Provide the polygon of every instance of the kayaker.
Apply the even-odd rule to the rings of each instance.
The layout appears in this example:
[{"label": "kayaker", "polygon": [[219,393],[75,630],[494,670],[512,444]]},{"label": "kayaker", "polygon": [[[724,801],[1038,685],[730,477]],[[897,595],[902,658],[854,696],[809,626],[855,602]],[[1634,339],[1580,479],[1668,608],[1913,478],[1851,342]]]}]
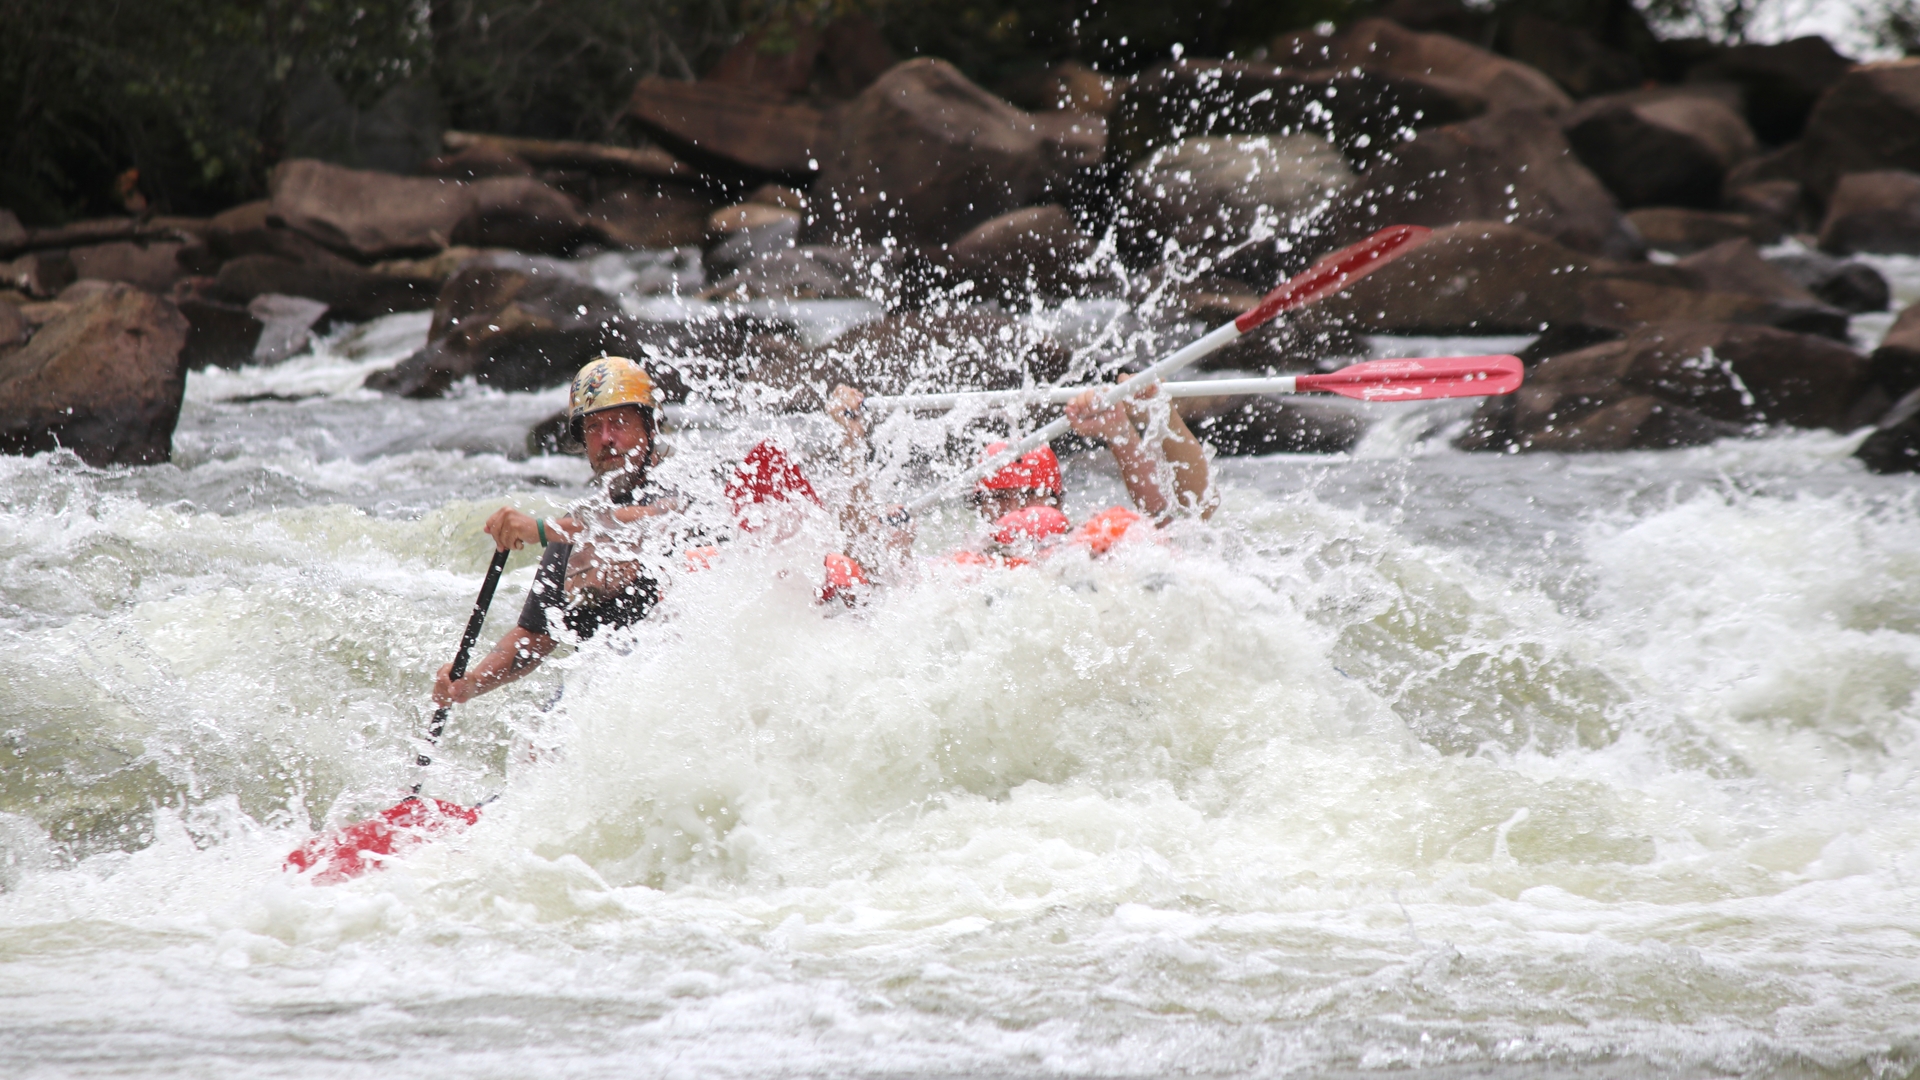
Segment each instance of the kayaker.
[{"label": "kayaker", "polygon": [[[1210,517],[1216,507],[1205,448],[1187,428],[1174,404],[1151,388],[1121,404],[1104,404],[1093,387],[1068,404],[1067,414],[1075,433],[1103,442],[1113,456],[1135,509],[1111,507],[1074,529],[1061,508],[1064,492],[1058,459],[1049,447],[1041,446],[980,481],[968,498],[992,526],[986,554],[1017,562],[1060,536],[1103,551],[1143,515],[1163,524],[1179,513]],[[828,398],[827,413],[844,430],[848,460],[863,458],[868,438],[860,391],[841,384]],[[870,555],[875,524],[893,525],[896,533],[905,524],[898,509],[877,515],[856,506],[842,516],[856,540],[848,553],[861,569],[875,564]],[[840,578],[853,577],[856,567],[839,567]],[[1004,442],[986,447],[987,457],[1001,452]],[[829,563],[829,587],[836,585],[834,563]],[[899,540],[890,536],[886,546],[899,551]]]},{"label": "kayaker", "polygon": [[659,585],[642,564],[642,548],[672,546],[684,503],[676,494],[649,481],[649,472],[659,459],[657,398],[652,379],[641,365],[622,357],[602,356],[582,367],[571,384],[569,418],[575,440],[584,444],[594,476],[594,493],[564,517],[539,518],[505,506],[489,517],[483,529],[502,551],[540,543],[544,553],[516,625],[457,682],[449,679],[451,665],[439,669],[433,697],[438,705],[464,702],[532,672],[557,647],[556,624],[583,641],[601,630],[627,626],[643,618],[659,597]]}]

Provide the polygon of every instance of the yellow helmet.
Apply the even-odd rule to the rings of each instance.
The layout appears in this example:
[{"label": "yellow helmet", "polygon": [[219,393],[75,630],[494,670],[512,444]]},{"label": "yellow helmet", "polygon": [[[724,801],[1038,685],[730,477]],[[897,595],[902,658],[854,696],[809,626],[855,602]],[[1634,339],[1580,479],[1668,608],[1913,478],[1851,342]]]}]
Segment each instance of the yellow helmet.
[{"label": "yellow helmet", "polygon": [[570,388],[569,426],[576,442],[582,439],[582,420],[587,414],[626,405],[636,405],[649,412],[658,407],[654,382],[644,368],[630,359],[603,354],[583,366],[575,375]]}]

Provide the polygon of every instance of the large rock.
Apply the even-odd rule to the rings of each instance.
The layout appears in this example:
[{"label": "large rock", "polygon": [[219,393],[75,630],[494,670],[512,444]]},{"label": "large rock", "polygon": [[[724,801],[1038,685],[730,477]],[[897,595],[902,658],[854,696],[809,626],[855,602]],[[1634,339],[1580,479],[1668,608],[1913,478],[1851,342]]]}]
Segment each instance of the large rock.
[{"label": "large rock", "polygon": [[1021,303],[1037,296],[1056,297],[1065,294],[1080,276],[1075,268],[1092,254],[1095,242],[1077,227],[1067,210],[1056,203],[1003,214],[974,228],[948,246],[948,267],[956,280],[973,282],[980,294],[1007,303]]},{"label": "large rock", "polygon": [[1889,170],[1920,172],[1920,58],[1857,66],[1838,79],[1818,102],[1808,120],[1798,159],[1799,172],[1817,199],[1829,199],[1845,174]]},{"label": "large rock", "polygon": [[1184,60],[1147,69],[1128,82],[1121,93],[1112,131],[1113,155],[1123,163],[1135,161],[1157,148],[1188,137],[1309,132],[1321,135],[1362,160],[1399,141],[1404,129],[1456,122],[1486,112],[1486,100],[1460,82],[1386,72],[1360,65],[1312,70],[1243,61]]},{"label": "large rock", "polygon": [[502,256],[473,260],[446,282],[436,301],[427,345],[394,367],[368,376],[367,387],[410,397],[437,397],[462,377],[505,390],[531,390],[562,384],[585,362],[603,351],[619,352],[626,341],[621,312],[615,298],[581,281],[553,261]]},{"label": "large rock", "polygon": [[1396,149],[1392,161],[1370,170],[1349,201],[1349,229],[1355,237],[1390,222],[1438,226],[1469,220],[1505,221],[1538,232],[1576,250],[1613,258],[1638,258],[1644,247],[1605,186],[1575,158],[1557,123],[1539,110],[1512,110],[1426,131]]},{"label": "large rock", "polygon": [[944,315],[909,311],[857,327],[834,339],[824,350],[856,385],[870,393],[893,394],[919,391],[1017,388],[1030,380],[1035,383],[1055,382],[1067,373],[1072,358],[1069,351],[1053,339],[1017,320],[983,310]]},{"label": "large rock", "polygon": [[1812,305],[1820,303],[1814,294],[1783,270],[1764,259],[1752,241],[1743,238],[1728,240],[1679,260],[1676,265],[1698,276],[1702,286],[1711,291],[1743,294],[1771,300]]},{"label": "large rock", "polygon": [[603,193],[587,206],[585,212],[592,225],[612,243],[631,248],[667,248],[702,243],[706,234],[706,219],[714,207],[711,198],[688,186],[667,182],[649,181],[628,184]]},{"label": "large rock", "polygon": [[1891,295],[1888,283],[1874,268],[1863,262],[1836,258],[1815,252],[1798,252],[1773,256],[1768,261],[1822,301],[1850,313],[1862,313],[1888,310]]},{"label": "large rock", "polygon": [[1897,170],[1852,173],[1840,178],[1829,202],[1828,212],[1820,230],[1819,247],[1829,252],[1920,253],[1920,173]]},{"label": "large rock", "polygon": [[1774,220],[1747,213],[1720,212],[1679,207],[1650,207],[1631,211],[1626,216],[1650,249],[1676,254],[1689,254],[1733,239],[1747,239],[1759,243],[1774,243],[1781,237],[1783,230]]},{"label": "large rock", "polygon": [[1902,310],[1880,344],[1871,355],[1870,362],[1874,381],[1887,393],[1889,400],[1899,400],[1920,385],[1920,303]]},{"label": "large rock", "polygon": [[922,58],[897,65],[845,107],[835,135],[836,152],[820,160],[821,169],[813,188],[817,234],[844,237],[857,233],[867,243],[888,236],[927,246],[950,242],[991,217],[1040,201],[1044,193],[1067,180],[1077,152],[1061,128],[1044,128],[1030,115],[985,92],[944,61]]},{"label": "large rock", "polygon": [[1768,143],[1781,144],[1798,137],[1821,94],[1850,71],[1853,62],[1835,51],[1823,37],[1805,37],[1775,44],[1736,46],[1722,50],[1689,70],[1690,81],[1737,84],[1743,89],[1747,116],[1756,134]]},{"label": "large rock", "polygon": [[170,457],[171,437],[180,410],[185,380],[180,354],[188,329],[186,319],[165,299],[118,282],[43,326],[24,347],[0,355],[0,452],[30,454],[66,447],[94,466],[164,462]]},{"label": "large rock", "polygon": [[32,297],[51,297],[79,278],[74,266],[65,250],[31,251],[0,265],[0,288],[11,288]]},{"label": "large rock", "polygon": [[767,253],[744,264],[697,294],[700,299],[740,302],[767,299],[853,299],[862,295],[856,283],[861,269],[856,266],[854,254],[843,249],[819,245],[803,245]]},{"label": "large rock", "polygon": [[831,130],[823,111],[762,89],[711,82],[690,82],[650,77],[637,82],[626,114],[675,155],[715,171],[803,178],[813,175],[816,161],[824,166]]},{"label": "large rock", "polygon": [[184,242],[163,240],[144,242],[121,241],[71,248],[68,255],[79,278],[124,282],[152,292],[165,293],[185,274],[179,262],[179,254],[185,246]]},{"label": "large rock", "polygon": [[1300,261],[1294,238],[1322,230],[1338,197],[1354,184],[1355,176],[1340,153],[1321,136],[1302,134],[1187,138],[1155,150],[1130,169],[1121,194],[1118,235],[1122,247],[1143,263],[1171,258],[1212,260],[1228,273],[1264,281],[1284,266]]},{"label": "large rock", "polygon": [[1646,76],[1632,55],[1609,47],[1587,31],[1523,11],[1512,20],[1508,34],[1507,50],[1514,60],[1549,76],[1575,98],[1584,98],[1639,86]]},{"label": "large rock", "polygon": [[431,308],[440,286],[439,280],[380,274],[336,256],[299,261],[276,255],[242,255],[224,263],[214,281],[212,296],[230,303],[247,304],[260,295],[275,294],[305,297],[327,305],[338,317],[358,321],[396,312]]},{"label": "large rock", "polygon": [[19,308],[15,305],[4,300],[0,300],[0,352],[12,349],[25,343],[32,332],[32,328]]},{"label": "large rock", "polygon": [[1612,95],[1584,102],[1561,118],[1570,144],[1583,163],[1610,189],[1624,207],[1671,206],[1718,207],[1727,171],[1754,154],[1758,146],[1752,132],[1735,109],[1711,96],[1679,93],[1649,95],[1643,92]]},{"label": "large rock", "polygon": [[1874,432],[1856,449],[1855,456],[1871,471],[1884,474],[1920,472],[1920,387],[1905,394],[1879,421]]},{"label": "large rock", "polygon": [[1437,88],[1452,87],[1481,99],[1490,111],[1513,109],[1537,109],[1552,113],[1571,107],[1573,101],[1551,78],[1531,67],[1444,34],[1414,32],[1385,19],[1361,19],[1337,34],[1323,38],[1313,35],[1295,36],[1288,54],[1276,58],[1285,63],[1305,67],[1365,68],[1387,75],[1422,79]]},{"label": "large rock", "polygon": [[330,248],[366,260],[430,253],[451,245],[454,230],[474,207],[470,187],[457,181],[400,176],[346,168],[311,159],[284,161],[273,170],[270,181],[272,218]]},{"label": "large rock", "polygon": [[569,254],[580,245],[605,238],[571,197],[533,178],[505,176],[478,180],[468,184],[471,206],[452,230],[451,239],[455,245],[504,248],[550,255]]},{"label": "large rock", "polygon": [[1865,360],[1830,340],[1760,327],[1705,323],[1677,323],[1643,328],[1617,340],[1548,359],[1537,366],[1519,392],[1483,403],[1461,445],[1468,449],[1566,450],[1640,449],[1696,444],[1758,424],[1841,428],[1869,382]]}]

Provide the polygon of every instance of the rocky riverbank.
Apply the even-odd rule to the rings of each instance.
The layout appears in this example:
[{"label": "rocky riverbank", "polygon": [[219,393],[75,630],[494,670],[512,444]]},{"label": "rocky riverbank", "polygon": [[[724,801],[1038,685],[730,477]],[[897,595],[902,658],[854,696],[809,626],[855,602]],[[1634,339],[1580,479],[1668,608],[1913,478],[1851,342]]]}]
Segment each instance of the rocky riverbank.
[{"label": "rocky riverbank", "polygon": [[[1361,335],[1529,335],[1530,378],[1519,394],[1486,402],[1456,444],[1488,451],[1597,451],[1685,446],[1784,425],[1874,431],[1859,456],[1882,472],[1920,468],[1920,311],[1904,311],[1870,355],[1859,350],[1852,318],[1888,308],[1888,286],[1856,253],[1920,253],[1920,61],[1855,65],[1817,40],[1714,50],[1633,90],[1577,66],[1538,68],[1456,38],[1370,18],[1336,32],[1283,35],[1255,59],[1176,59],[1118,79],[1065,63],[1016,90],[1023,109],[933,57],[896,62],[875,39],[832,34],[813,44],[808,78],[780,80],[733,54],[700,81],[641,80],[628,112],[644,148],[445,132],[442,154],[406,177],[293,158],[274,169],[268,198],[203,219],[145,216],[28,230],[0,211],[0,449],[30,453],[64,445],[94,464],[164,461],[186,369],[274,362],[300,350],[317,327],[431,308],[429,344],[367,385],[402,397],[434,397],[464,379],[515,391],[556,385],[601,349],[646,355],[671,394],[806,410],[837,380],[884,392],[1093,379],[1233,313],[1317,254],[1394,221],[1435,226],[1429,245],[1287,326],[1267,331],[1212,359],[1223,370],[1296,370],[1356,354]],[[1302,402],[1215,400],[1198,419],[1221,453],[1342,450],[1358,436],[1358,421]],[[1028,316],[1073,305],[1104,304],[1126,332],[1070,342]]]}]

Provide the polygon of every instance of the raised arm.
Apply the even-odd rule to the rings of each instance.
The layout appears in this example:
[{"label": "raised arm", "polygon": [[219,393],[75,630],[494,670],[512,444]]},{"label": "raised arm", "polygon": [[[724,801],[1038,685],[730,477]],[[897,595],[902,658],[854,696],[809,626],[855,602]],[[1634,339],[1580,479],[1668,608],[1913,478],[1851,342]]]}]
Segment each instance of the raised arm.
[{"label": "raised arm", "polygon": [[[1143,428],[1152,433],[1156,387],[1116,405],[1102,405],[1094,389],[1082,394],[1067,405],[1067,414],[1076,434],[1103,439],[1115,459],[1132,501],[1142,513],[1160,518],[1174,511],[1197,512],[1203,519],[1211,517],[1218,500],[1211,490],[1209,467],[1204,447],[1186,426],[1175,404],[1168,400],[1164,434],[1156,440],[1142,435]],[[1172,491],[1165,490],[1170,479]]]}]

